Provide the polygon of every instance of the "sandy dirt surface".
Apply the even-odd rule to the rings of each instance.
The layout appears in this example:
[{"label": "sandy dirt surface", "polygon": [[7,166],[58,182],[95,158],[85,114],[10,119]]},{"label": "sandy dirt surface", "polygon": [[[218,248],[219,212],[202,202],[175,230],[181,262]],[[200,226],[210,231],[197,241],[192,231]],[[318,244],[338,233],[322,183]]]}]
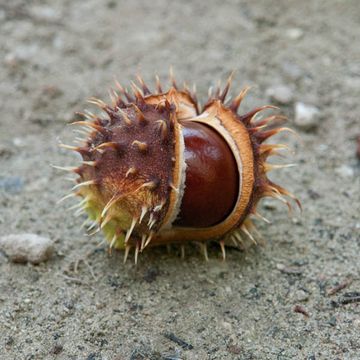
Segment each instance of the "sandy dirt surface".
[{"label": "sandy dirt surface", "polygon": [[[360,202],[359,161],[356,157],[356,139],[360,132],[359,108],[360,90],[360,4],[359,0],[277,1],[198,1],[172,2],[163,0],[147,1],[0,0],[0,235],[30,232],[49,237],[55,242],[56,253],[50,261],[37,266],[14,264],[0,252],[0,359],[359,359],[360,344],[360,302],[347,303],[349,298],[360,296]],[[199,99],[206,99],[207,89],[235,69],[234,92],[248,84],[253,87],[241,108],[242,112],[270,102],[266,90],[275,85],[285,85],[293,89],[293,99],[280,110],[288,116],[293,128],[294,102],[299,101],[316,106],[320,111],[316,129],[306,132],[298,129],[302,142],[286,134],[277,136],[297,151],[291,160],[300,166],[271,173],[272,179],[294,192],[302,201],[304,212],[289,218],[285,206],[268,200],[260,207],[263,214],[272,221],[271,225],[257,223],[267,245],[244,252],[228,249],[226,262],[221,261],[219,247],[211,246],[207,263],[194,245],[189,245],[185,261],[181,260],[175,245],[170,251],[160,248],[143,253],[136,268],[131,261],[124,265],[121,251],[109,256],[104,245],[98,246],[103,236],[86,237],[80,227],[84,219],[64,209],[71,204],[56,206],[56,201],[70,190],[71,184],[49,164],[74,165],[78,161],[75,156],[57,146],[58,142],[71,143],[75,135],[67,124],[75,119],[74,112],[90,107],[85,100],[93,95],[105,98],[115,76],[127,85],[139,70],[151,85],[157,72],[164,82],[171,64],[179,81],[197,82]],[[76,270],[73,263],[85,257]]]}]

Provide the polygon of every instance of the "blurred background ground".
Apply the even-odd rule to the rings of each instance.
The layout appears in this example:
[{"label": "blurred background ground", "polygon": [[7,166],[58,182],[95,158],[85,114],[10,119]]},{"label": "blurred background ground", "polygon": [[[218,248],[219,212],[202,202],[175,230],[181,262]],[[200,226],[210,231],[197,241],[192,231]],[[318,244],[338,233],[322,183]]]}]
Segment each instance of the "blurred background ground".
[{"label": "blurred background ground", "polygon": [[[0,0],[0,235],[30,232],[49,237],[55,242],[56,253],[50,261],[39,266],[14,264],[0,252],[0,359],[339,359],[358,359],[360,344],[360,302],[348,303],[347,298],[360,295],[359,261],[360,203],[359,162],[356,157],[356,140],[360,133],[359,109],[360,87],[360,4],[358,0],[277,1],[138,1]],[[182,262],[177,248],[146,251],[136,268],[131,261],[123,266],[121,251],[108,256],[105,247],[96,247],[102,236],[86,237],[80,227],[83,219],[74,217],[55,202],[72,186],[48,164],[73,165],[77,160],[57,147],[58,139],[69,144],[75,135],[66,124],[74,119],[74,112],[87,107],[85,100],[93,95],[105,98],[115,76],[127,85],[139,70],[150,84],[157,72],[164,82],[171,64],[179,81],[196,82],[200,100],[206,98],[207,89],[235,68],[234,92],[246,85],[253,86],[240,111],[271,102],[282,100],[281,109],[302,137],[301,143],[285,134],[279,137],[297,151],[293,160],[300,166],[273,173],[272,178],[292,191],[302,200],[304,212],[289,219],[285,208],[275,202],[265,202],[261,208],[264,215],[272,220],[272,225],[257,224],[267,241],[265,248],[253,248],[245,253],[229,249],[226,263],[221,262],[218,247],[210,247],[210,259],[207,264],[194,246],[188,246],[186,259]],[[295,109],[300,104],[313,107],[309,127],[294,123]],[[86,254],[87,262],[80,262],[78,272],[73,271],[73,262]]]}]

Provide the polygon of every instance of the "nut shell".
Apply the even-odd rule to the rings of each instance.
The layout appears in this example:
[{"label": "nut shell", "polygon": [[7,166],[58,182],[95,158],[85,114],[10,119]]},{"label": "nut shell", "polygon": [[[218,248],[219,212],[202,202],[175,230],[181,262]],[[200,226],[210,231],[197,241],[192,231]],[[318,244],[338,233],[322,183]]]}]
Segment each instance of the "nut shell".
[{"label": "nut shell", "polygon": [[242,246],[244,236],[255,242],[256,229],[250,219],[252,215],[261,217],[256,210],[259,200],[266,196],[276,197],[291,207],[285,196],[292,197],[300,207],[299,201],[289,192],[267,179],[266,172],[278,167],[265,162],[270,155],[276,155],[285,145],[262,144],[270,137],[288,129],[272,125],[284,119],[278,114],[256,121],[257,114],[272,107],[263,106],[243,115],[238,115],[237,110],[247,91],[243,90],[232,100],[226,103],[226,97],[231,84],[231,76],[224,89],[217,89],[200,112],[195,95],[186,88],[180,90],[172,78],[172,87],[167,92],[163,92],[160,82],[157,83],[157,93],[152,94],[141,78],[138,79],[142,89],[132,83],[133,95],[117,83],[119,93],[111,92],[112,104],[108,105],[99,99],[90,100],[106,113],[106,117],[98,117],[89,112],[82,114],[86,120],[75,123],[83,126],[91,132],[81,147],[63,146],[80,153],[83,158],[83,165],[71,170],[79,176],[73,193],[82,197],[81,207],[94,222],[91,226],[104,231],[111,248],[125,249],[125,260],[131,247],[135,247],[135,260],[138,253],[148,246],[195,241],[219,240],[223,256],[225,252],[224,243],[231,239],[236,244]]}]

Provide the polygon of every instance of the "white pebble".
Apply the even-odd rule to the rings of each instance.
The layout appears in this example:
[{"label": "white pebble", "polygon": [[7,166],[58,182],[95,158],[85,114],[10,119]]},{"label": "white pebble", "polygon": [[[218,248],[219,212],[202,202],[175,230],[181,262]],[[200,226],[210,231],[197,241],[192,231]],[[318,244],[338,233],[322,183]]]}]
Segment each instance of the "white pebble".
[{"label": "white pebble", "polygon": [[297,102],[295,105],[295,117],[294,121],[296,126],[301,129],[307,131],[308,131],[316,127],[317,127],[319,114],[320,113],[319,109],[314,106],[302,103],[303,102]]},{"label": "white pebble", "polygon": [[354,173],[354,172],[353,168],[345,164],[335,169],[335,170],[337,174],[344,178],[351,177],[353,177]]},{"label": "white pebble", "polygon": [[287,104],[291,103],[293,100],[293,93],[292,89],[284,85],[277,85],[279,86],[274,86],[267,89],[266,91],[266,95],[272,100],[280,104],[286,105]]},{"label": "white pebble", "polygon": [[292,40],[296,40],[300,39],[303,35],[304,33],[302,29],[298,28],[289,28],[291,29],[287,29],[285,33],[288,38]]},{"label": "white pebble", "polygon": [[33,17],[34,17],[38,20],[53,23],[61,20],[61,14],[55,8],[48,6],[34,6],[30,11]]},{"label": "white pebble", "polygon": [[4,252],[8,256],[11,261],[24,263],[29,262],[36,264],[46,261],[52,256],[54,250],[53,243],[49,238],[42,237],[35,234],[26,233],[24,234],[13,234],[5,236],[0,237],[0,250]]},{"label": "white pebble", "polygon": [[230,332],[233,331],[233,327],[232,327],[231,323],[224,321],[222,321],[222,324],[223,328]]},{"label": "white pebble", "polygon": [[39,48],[37,45],[33,44],[28,44],[24,45],[18,46],[11,52],[6,54],[4,58],[4,61],[7,66],[15,66],[21,63],[26,63],[30,62],[37,56],[39,52]]}]

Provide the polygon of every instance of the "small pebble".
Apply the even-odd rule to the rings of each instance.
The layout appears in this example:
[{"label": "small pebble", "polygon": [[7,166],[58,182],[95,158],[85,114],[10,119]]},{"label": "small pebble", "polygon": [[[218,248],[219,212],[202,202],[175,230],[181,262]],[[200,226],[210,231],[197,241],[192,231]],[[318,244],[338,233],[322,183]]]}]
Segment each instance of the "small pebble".
[{"label": "small pebble", "polygon": [[24,182],[22,178],[17,176],[11,176],[7,177],[0,177],[0,191],[5,191],[3,192],[14,194],[19,193],[23,190],[24,184]]},{"label": "small pebble", "polygon": [[239,355],[243,353],[243,351],[241,347],[231,344],[232,345],[229,345],[227,349],[228,351],[229,352],[235,355]]},{"label": "small pebble", "polygon": [[304,302],[308,300],[309,298],[309,294],[302,290],[297,290],[295,294],[295,296],[296,300],[300,302]]},{"label": "small pebble", "polygon": [[303,71],[297,64],[290,62],[284,61],[281,66],[282,71],[287,79],[294,81],[296,81],[302,78],[304,75]]},{"label": "small pebble", "polygon": [[223,328],[229,332],[232,332],[233,331],[233,327],[232,327],[231,323],[224,321],[222,323]]},{"label": "small pebble", "polygon": [[12,140],[12,142],[14,145],[14,146],[18,147],[22,147],[26,146],[26,143],[23,138],[18,137],[14,137]]},{"label": "small pebble", "polygon": [[293,93],[292,89],[287,86],[283,85],[277,85],[279,86],[274,86],[267,89],[266,91],[266,95],[273,101],[280,104],[285,105],[290,104],[293,100]]},{"label": "small pebble", "polygon": [[4,252],[8,257],[11,261],[16,262],[24,263],[29,262],[34,264],[38,264],[42,262],[47,261],[52,255],[54,251],[53,242],[48,238],[39,236],[35,234],[26,233],[24,234],[13,234],[5,236],[0,237],[0,250]]},{"label": "small pebble", "polygon": [[31,61],[38,54],[39,50],[38,46],[34,44],[25,44],[27,45],[22,45],[15,48],[13,52],[6,54],[4,60],[6,65],[11,66],[15,66],[19,64],[23,64]]},{"label": "small pebble", "polygon": [[286,266],[283,264],[278,263],[277,265],[276,263],[276,268],[283,273],[287,274],[291,274],[298,275],[302,274],[304,272],[302,270],[296,267],[290,267]]},{"label": "small pebble", "polygon": [[316,191],[310,188],[310,189],[307,190],[307,193],[309,197],[313,200],[317,200],[317,199],[321,198],[321,195]]},{"label": "small pebble", "polygon": [[56,355],[60,354],[63,350],[63,345],[61,344],[55,344],[52,349],[51,352],[52,354]]},{"label": "small pebble", "polygon": [[336,326],[337,322],[337,320],[335,316],[334,316],[330,318],[328,322],[331,326]]},{"label": "small pebble", "polygon": [[290,39],[292,40],[296,40],[300,39],[303,35],[304,33],[302,29],[298,28],[290,28],[285,31],[285,35]]},{"label": "small pebble", "polygon": [[348,165],[344,164],[339,167],[335,169],[335,172],[339,175],[344,178],[352,177],[354,176],[354,172],[353,168]]},{"label": "small pebble", "polygon": [[301,129],[305,131],[309,131],[314,129],[318,126],[318,122],[319,114],[320,113],[319,109],[314,106],[302,103],[303,102],[297,102],[295,105],[295,117],[294,121],[296,126]]},{"label": "small pebble", "polygon": [[61,15],[55,8],[48,6],[33,6],[30,10],[31,15],[36,19],[40,21],[42,21],[50,23],[55,23],[61,20]]}]

